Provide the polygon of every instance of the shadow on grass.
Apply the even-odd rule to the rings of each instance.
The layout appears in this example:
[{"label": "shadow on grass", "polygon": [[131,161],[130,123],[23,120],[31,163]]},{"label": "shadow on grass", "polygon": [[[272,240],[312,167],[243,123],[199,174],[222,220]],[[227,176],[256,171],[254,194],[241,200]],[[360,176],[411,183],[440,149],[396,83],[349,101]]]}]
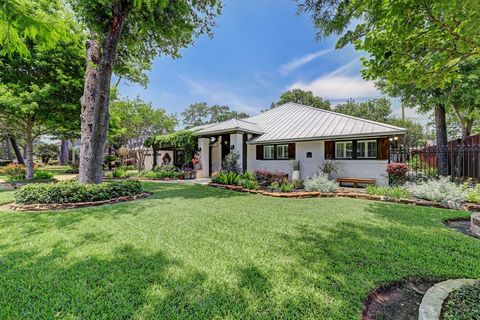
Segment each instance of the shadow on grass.
[{"label": "shadow on grass", "polygon": [[[284,255],[292,258],[293,262],[284,272],[327,295],[332,301],[330,305],[332,315],[339,310],[347,318],[358,318],[365,298],[376,286],[393,281],[412,278],[432,278],[443,279],[450,278],[477,277],[480,273],[480,244],[450,233],[442,224],[442,214],[434,217],[434,210],[414,222],[415,215],[409,214],[402,211],[415,209],[410,207],[401,207],[393,205],[374,204],[366,209],[382,218],[370,221],[339,222],[334,227],[321,229],[313,228],[308,225],[299,226],[295,233],[282,234]],[[454,211],[447,213],[455,215]]]},{"label": "shadow on grass", "polygon": [[127,245],[117,248],[109,257],[92,255],[84,259],[71,257],[72,248],[62,243],[57,243],[47,255],[26,251],[11,252],[4,255],[0,264],[0,318],[51,319],[55,318],[88,319],[100,318],[109,319],[189,319],[281,317],[293,317],[307,314],[312,311],[289,301],[278,308],[267,299],[272,286],[263,271],[251,264],[237,271],[238,285],[223,284],[177,259],[170,258],[163,252],[147,254],[131,246]]}]

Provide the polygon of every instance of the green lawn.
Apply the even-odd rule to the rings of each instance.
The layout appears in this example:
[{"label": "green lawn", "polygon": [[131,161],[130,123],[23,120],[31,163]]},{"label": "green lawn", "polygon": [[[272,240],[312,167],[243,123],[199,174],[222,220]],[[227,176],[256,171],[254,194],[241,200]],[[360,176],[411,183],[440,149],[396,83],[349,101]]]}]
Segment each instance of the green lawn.
[{"label": "green lawn", "polygon": [[310,199],[281,199],[221,190],[203,186],[160,184],[150,183],[145,186],[155,194],[149,198],[134,202],[79,210],[36,213],[0,212],[0,319],[16,318],[41,319],[143,319],[282,318],[351,319],[358,318],[364,300],[372,288],[382,283],[410,277],[472,278],[480,276],[480,241],[448,229],[442,223],[443,219],[468,215],[462,212],[338,198]]}]

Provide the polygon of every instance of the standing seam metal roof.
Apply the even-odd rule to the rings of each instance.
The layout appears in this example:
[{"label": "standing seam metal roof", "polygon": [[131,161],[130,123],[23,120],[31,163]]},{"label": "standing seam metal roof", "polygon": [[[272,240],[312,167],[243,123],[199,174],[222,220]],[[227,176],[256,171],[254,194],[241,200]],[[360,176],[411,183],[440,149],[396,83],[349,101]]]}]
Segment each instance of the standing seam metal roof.
[{"label": "standing seam metal roof", "polygon": [[197,131],[197,135],[210,134],[231,130],[242,131],[260,134],[259,136],[251,140],[250,143],[257,143],[281,141],[296,140],[311,140],[357,136],[400,134],[405,133],[406,129],[386,124],[342,114],[331,111],[315,108],[294,103],[287,103],[252,117],[240,120],[234,119],[219,123]]}]

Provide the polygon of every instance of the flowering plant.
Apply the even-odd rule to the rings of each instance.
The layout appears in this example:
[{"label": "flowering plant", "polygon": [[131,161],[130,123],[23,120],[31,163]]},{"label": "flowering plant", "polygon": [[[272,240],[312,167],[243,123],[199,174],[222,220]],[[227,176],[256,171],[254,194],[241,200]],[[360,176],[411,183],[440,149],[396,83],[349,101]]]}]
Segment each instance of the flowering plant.
[{"label": "flowering plant", "polygon": [[200,162],[200,159],[198,155],[196,154],[191,161],[194,165]]},{"label": "flowering plant", "polygon": [[406,175],[408,171],[408,166],[404,163],[391,163],[387,165],[387,172],[393,184],[401,184],[405,182]]}]

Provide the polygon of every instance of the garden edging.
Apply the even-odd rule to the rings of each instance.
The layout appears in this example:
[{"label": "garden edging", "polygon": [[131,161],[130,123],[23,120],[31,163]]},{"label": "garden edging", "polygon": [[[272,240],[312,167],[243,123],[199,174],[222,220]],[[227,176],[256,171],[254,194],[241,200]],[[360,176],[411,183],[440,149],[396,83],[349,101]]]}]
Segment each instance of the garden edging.
[{"label": "garden edging", "polygon": [[419,309],[419,320],[436,320],[440,319],[442,308],[443,303],[450,293],[456,290],[465,285],[471,285],[475,284],[479,280],[471,279],[456,279],[454,280],[449,280],[441,282],[436,284],[428,290],[422,299]]},{"label": "garden edging", "polygon": [[[419,199],[397,199],[386,196],[375,195],[371,195],[363,193],[353,192],[336,192],[332,193],[310,192],[307,191],[282,193],[280,192],[270,192],[263,190],[254,190],[246,189],[241,186],[225,185],[214,183],[210,183],[207,185],[217,188],[230,190],[240,192],[244,192],[280,198],[301,198],[324,197],[343,197],[360,199],[376,201],[406,204],[430,207],[451,209],[436,202]],[[461,210],[468,211],[476,211],[480,210],[480,205],[469,203],[467,203],[462,206]]]},{"label": "garden edging", "polygon": [[98,201],[88,202],[69,203],[55,204],[22,204],[12,203],[6,205],[11,209],[17,211],[40,211],[53,210],[70,209],[86,207],[98,206],[106,204],[113,204],[121,202],[126,202],[148,197],[151,193],[147,192],[143,192],[143,193],[135,195],[124,196],[111,199]]}]

